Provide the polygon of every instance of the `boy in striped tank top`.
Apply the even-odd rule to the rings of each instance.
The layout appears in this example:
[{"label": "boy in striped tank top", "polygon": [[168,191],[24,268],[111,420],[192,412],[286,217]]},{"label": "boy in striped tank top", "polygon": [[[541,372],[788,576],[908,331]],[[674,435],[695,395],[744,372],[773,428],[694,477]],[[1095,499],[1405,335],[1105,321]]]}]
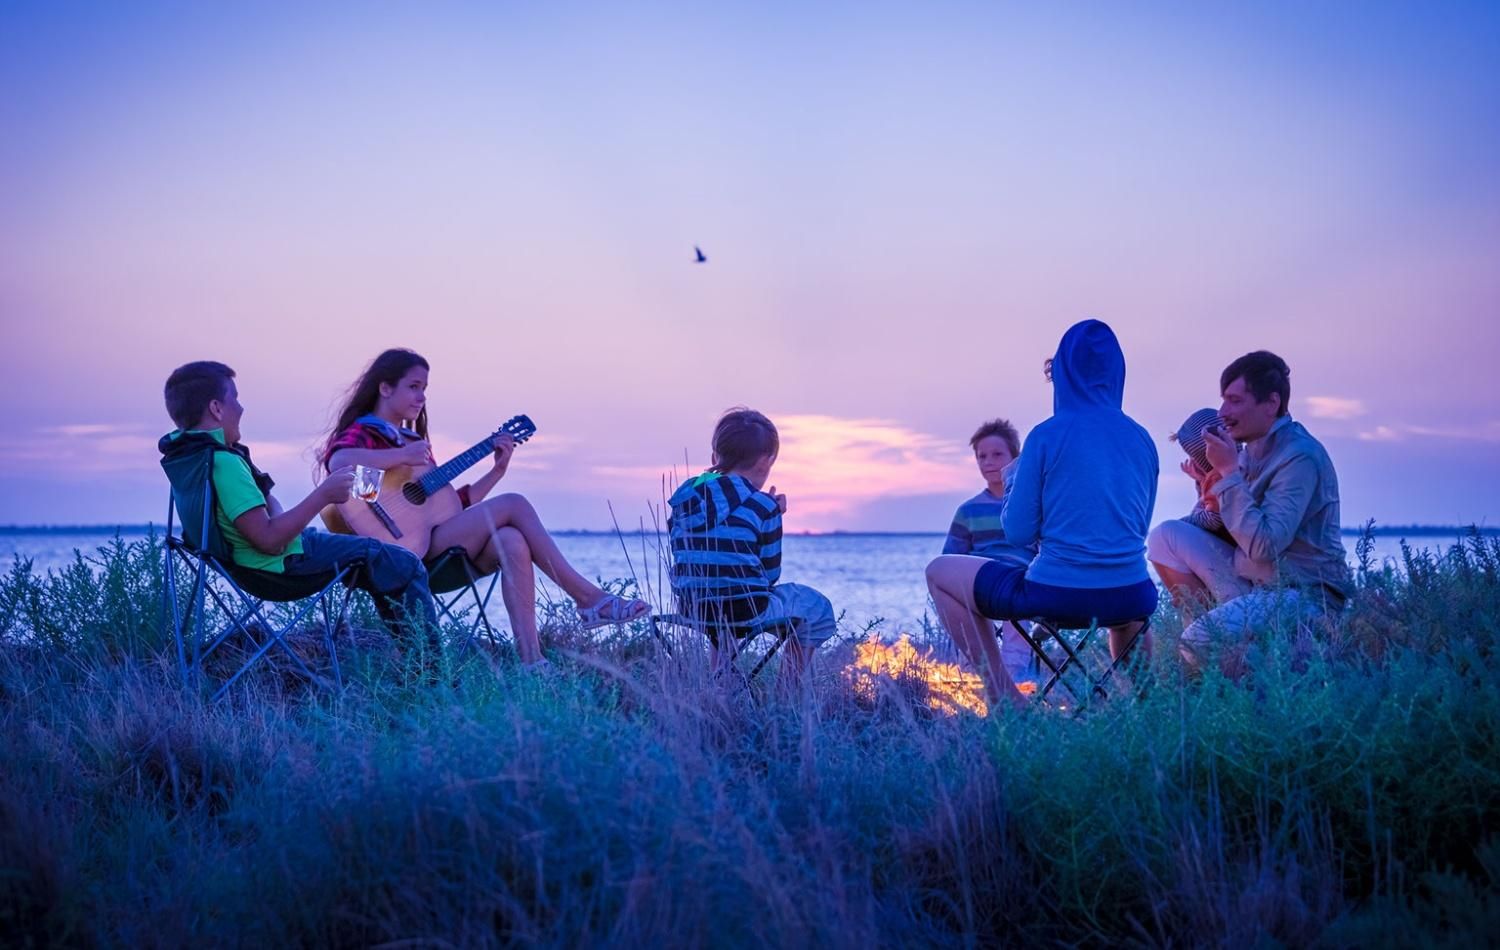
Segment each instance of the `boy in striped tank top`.
[{"label": "boy in striped tank top", "polygon": [[712,643],[715,672],[728,668],[735,654],[735,639],[760,626],[780,620],[790,621],[794,631],[787,641],[781,676],[787,683],[801,677],[814,649],[834,635],[836,624],[832,605],[826,596],[804,585],[779,583],[781,567],[782,515],[786,510],[786,496],[765,487],[779,450],[779,435],[767,416],[741,407],[724,413],[714,430],[711,469],[684,482],[671,497],[668,522],[673,552],[672,586],[681,612],[702,624]]},{"label": "boy in striped tank top", "polygon": [[[986,484],[983,490],[960,505],[955,514],[941,553],[971,555],[1023,565],[1029,564],[1036,554],[1036,545],[1021,546],[1010,543],[1005,536],[1002,520],[1006,494],[1006,477],[1020,453],[1019,435],[1014,426],[1006,419],[992,419],[980,425],[969,441],[980,473]],[[1013,680],[1019,681],[1033,679],[1034,658],[1030,647],[1017,635],[1005,636],[1006,628],[1001,625],[1001,657]]]}]

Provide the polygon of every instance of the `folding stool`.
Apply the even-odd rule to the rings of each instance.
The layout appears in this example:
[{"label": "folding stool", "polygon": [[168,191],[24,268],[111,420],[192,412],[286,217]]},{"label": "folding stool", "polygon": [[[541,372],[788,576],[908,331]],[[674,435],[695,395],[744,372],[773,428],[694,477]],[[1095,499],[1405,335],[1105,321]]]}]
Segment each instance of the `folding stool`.
[{"label": "folding stool", "polygon": [[[1089,699],[1096,695],[1102,698],[1108,696],[1105,686],[1118,667],[1129,659],[1138,641],[1150,630],[1151,617],[1099,624],[1096,619],[1035,617],[1024,621],[1012,619],[1009,624],[1031,648],[1036,658],[1051,674],[1035,695],[1044,699],[1054,686],[1061,683],[1081,706],[1085,700],[1064,677],[1064,673],[1075,663],[1083,673],[1088,686],[1087,692]],[[1099,676],[1091,675],[1080,655],[1086,648],[1097,631],[1111,627],[1124,627],[1136,623],[1142,624],[1132,636],[1118,658],[1113,658]],[[1048,639],[1055,640],[1064,655],[1060,663],[1044,648]],[[1081,631],[1071,643],[1065,634],[1070,631]]]},{"label": "folding stool", "polygon": [[722,615],[724,604],[742,597],[732,597],[715,599],[699,596],[699,603],[707,607],[703,619],[682,612],[654,615],[650,617],[652,634],[671,656],[671,647],[661,630],[662,625],[690,630],[705,636],[716,648],[729,649],[736,662],[752,640],[769,633],[776,639],[759,659],[744,679],[747,687],[795,631],[795,622],[789,618],[779,618],[763,624],[729,622],[727,618],[716,622],[706,619],[716,614]]}]

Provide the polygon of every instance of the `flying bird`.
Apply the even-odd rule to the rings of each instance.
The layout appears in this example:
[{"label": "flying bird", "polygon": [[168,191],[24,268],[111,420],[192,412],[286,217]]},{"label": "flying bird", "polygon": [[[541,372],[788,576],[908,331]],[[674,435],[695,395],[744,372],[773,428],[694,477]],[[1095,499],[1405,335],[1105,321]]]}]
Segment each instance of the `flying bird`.
[{"label": "flying bird", "polygon": [[706,263],[707,258],[698,246],[695,245],[694,249],[696,257],[695,258],[695,263]]}]

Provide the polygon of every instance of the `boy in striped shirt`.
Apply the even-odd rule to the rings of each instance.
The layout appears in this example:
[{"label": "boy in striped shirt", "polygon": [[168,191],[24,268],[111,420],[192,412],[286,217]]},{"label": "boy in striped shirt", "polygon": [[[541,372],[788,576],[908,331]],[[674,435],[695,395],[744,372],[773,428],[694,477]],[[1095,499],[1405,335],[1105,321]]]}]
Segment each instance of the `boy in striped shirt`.
[{"label": "boy in striped shirt", "polygon": [[[971,437],[970,442],[978,469],[986,484],[984,489],[960,505],[955,514],[941,553],[970,555],[1028,565],[1036,554],[1036,545],[1020,546],[1010,543],[1006,538],[1002,522],[1006,493],[1006,476],[1019,455],[1020,445],[1017,429],[1006,419],[992,419],[982,424]],[[1018,636],[1002,636],[1002,659],[1014,679],[1028,679],[1033,659],[1029,646]]]},{"label": "boy in striped shirt", "polygon": [[713,434],[713,468],[684,482],[671,497],[668,522],[674,560],[671,584],[681,611],[701,624],[712,642],[715,675],[727,672],[736,652],[736,640],[770,624],[787,623],[791,628],[781,669],[784,682],[799,680],[814,650],[837,632],[834,611],[827,597],[805,585],[781,582],[782,516],[786,510],[786,497],[766,485],[779,450],[779,435],[770,420],[759,412],[739,407],[723,414]]}]

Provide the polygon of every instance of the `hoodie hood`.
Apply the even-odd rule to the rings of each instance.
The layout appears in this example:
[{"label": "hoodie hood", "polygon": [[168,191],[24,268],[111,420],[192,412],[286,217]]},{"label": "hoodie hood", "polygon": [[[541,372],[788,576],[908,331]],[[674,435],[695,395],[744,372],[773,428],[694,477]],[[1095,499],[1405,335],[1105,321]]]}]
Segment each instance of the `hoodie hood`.
[{"label": "hoodie hood", "polygon": [[1099,408],[1119,410],[1122,406],[1125,375],[1125,364],[1122,350],[1114,333],[1108,325],[1098,320],[1090,319],[1075,324],[1064,334],[1052,363],[1055,414]]},{"label": "hoodie hood", "polygon": [[179,429],[165,434],[158,441],[158,450],[165,460],[177,459],[195,454],[206,449],[212,449],[216,447],[226,447],[221,430],[206,431],[196,430],[185,431]]},{"label": "hoodie hood", "polygon": [[677,520],[681,528],[693,531],[707,530],[722,524],[755,491],[741,476],[707,471],[684,482],[669,500],[673,518]]},{"label": "hoodie hood", "polygon": [[275,484],[274,479],[254,464],[248,448],[241,443],[230,445],[225,443],[222,429],[209,430],[179,430],[166,433],[159,439],[158,448],[162,456],[161,464],[170,474],[174,467],[191,466],[193,459],[203,453],[211,453],[215,451],[228,451],[242,458],[250,469],[253,478],[263,494],[269,499],[269,495]]}]

